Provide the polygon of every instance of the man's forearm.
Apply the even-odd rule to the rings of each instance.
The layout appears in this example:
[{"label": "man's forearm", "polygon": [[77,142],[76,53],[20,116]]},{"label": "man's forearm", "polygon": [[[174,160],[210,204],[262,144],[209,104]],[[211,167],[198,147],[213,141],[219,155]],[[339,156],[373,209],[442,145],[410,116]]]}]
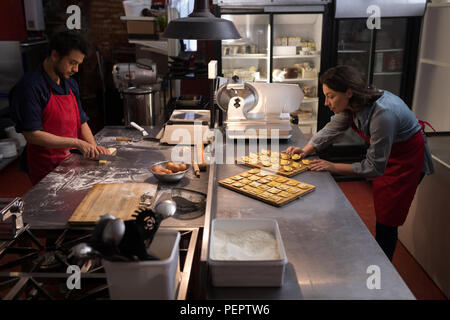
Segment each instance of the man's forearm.
[{"label": "man's forearm", "polygon": [[40,130],[35,131],[27,131],[23,132],[24,135],[28,143],[37,145],[45,147],[56,148],[78,148],[78,139],[74,138],[64,137],[59,136]]},{"label": "man's forearm", "polygon": [[86,122],[81,125],[81,138],[85,141],[96,146],[97,144],[91,130],[90,129],[89,125]]}]

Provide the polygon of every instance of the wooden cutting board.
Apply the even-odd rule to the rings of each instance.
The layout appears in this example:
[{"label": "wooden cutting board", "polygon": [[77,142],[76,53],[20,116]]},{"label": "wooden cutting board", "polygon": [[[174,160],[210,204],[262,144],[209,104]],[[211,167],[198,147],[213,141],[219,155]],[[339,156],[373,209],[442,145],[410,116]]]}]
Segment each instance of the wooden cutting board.
[{"label": "wooden cutting board", "polygon": [[131,216],[139,207],[140,198],[143,193],[148,193],[154,197],[157,187],[155,184],[141,183],[119,183],[115,184],[97,184],[92,187],[69,219],[69,224],[94,224],[103,214],[111,214],[123,220],[128,220],[132,218]]}]

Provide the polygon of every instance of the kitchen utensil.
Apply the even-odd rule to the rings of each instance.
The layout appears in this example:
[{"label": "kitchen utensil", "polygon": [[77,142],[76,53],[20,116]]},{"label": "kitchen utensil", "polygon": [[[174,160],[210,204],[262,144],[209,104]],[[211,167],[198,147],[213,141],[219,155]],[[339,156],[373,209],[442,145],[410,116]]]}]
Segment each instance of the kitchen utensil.
[{"label": "kitchen utensil", "polygon": [[148,140],[159,140],[156,136],[156,138],[149,135],[147,131],[145,129],[138,125],[134,122],[130,122],[130,125],[137,129],[137,130],[141,131],[142,135],[143,135],[143,139]]},{"label": "kitchen utensil", "polygon": [[137,130],[141,131],[141,132],[143,136],[144,137],[148,136],[148,134],[146,130],[138,125],[134,122],[130,122],[130,125],[137,129]]},{"label": "kitchen utensil", "polygon": [[192,164],[193,166],[194,172],[197,177],[200,177],[200,170],[198,165],[197,162],[194,161]]},{"label": "kitchen utensil", "polygon": [[133,142],[138,142],[142,140],[140,139],[134,139],[126,137],[116,137],[116,141],[120,141]]},{"label": "kitchen utensil", "polygon": [[172,188],[171,192],[171,196],[172,200],[176,203],[176,211],[173,217],[177,219],[187,220],[188,219],[194,219],[201,216],[205,213],[206,201],[206,194],[192,190],[181,188]]},{"label": "kitchen utensil", "polygon": [[229,139],[256,139],[260,138],[281,139],[290,139],[292,130],[289,114],[299,108],[303,99],[303,93],[297,84],[266,83],[246,82],[244,83],[230,83],[222,85],[217,91],[216,100],[218,105],[227,115],[227,119],[225,122],[225,130]]},{"label": "kitchen utensil", "polygon": [[169,161],[161,161],[152,165],[150,170],[155,177],[159,180],[163,182],[177,182],[182,179],[187,171],[189,170],[190,166],[189,164],[186,164],[186,170],[185,170],[170,174],[156,173],[158,172],[153,171],[153,168],[158,165],[163,167],[166,168],[166,166]]}]

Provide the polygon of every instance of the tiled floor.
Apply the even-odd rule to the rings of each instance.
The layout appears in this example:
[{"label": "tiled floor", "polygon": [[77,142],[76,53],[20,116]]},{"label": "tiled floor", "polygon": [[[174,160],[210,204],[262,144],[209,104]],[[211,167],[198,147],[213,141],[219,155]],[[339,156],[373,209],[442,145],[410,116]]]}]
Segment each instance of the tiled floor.
[{"label": "tiled floor", "polygon": [[[446,298],[440,290],[427,275],[421,267],[408,252],[403,245],[399,242],[396,249],[393,260],[393,264],[403,279],[417,299],[442,299],[446,300]],[[355,182],[339,182],[338,184],[364,222],[371,233],[375,235],[375,216],[373,204],[371,183],[357,181]],[[27,175],[18,169],[18,163],[17,161],[0,171],[0,198],[12,198],[17,196],[21,196],[31,188],[31,183]]]}]

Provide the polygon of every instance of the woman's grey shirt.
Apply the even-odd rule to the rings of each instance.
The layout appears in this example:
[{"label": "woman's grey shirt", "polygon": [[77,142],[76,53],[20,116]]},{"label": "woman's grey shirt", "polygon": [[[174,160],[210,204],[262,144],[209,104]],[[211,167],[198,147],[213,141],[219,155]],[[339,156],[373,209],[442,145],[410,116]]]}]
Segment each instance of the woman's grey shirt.
[{"label": "woman's grey shirt", "polygon": [[[364,135],[370,138],[370,145],[368,149],[364,160],[352,164],[352,171],[356,174],[365,177],[371,178],[383,175],[390,155],[392,144],[398,142],[406,141],[419,131],[421,127],[413,113],[401,99],[388,91],[384,91],[382,96],[374,102],[373,106],[364,108],[354,114],[354,119],[352,120],[352,113],[348,111],[334,115],[326,126],[312,137],[308,143],[313,146],[319,151],[328,146],[348,129],[352,121],[358,129],[363,131]],[[422,172],[429,174],[434,172],[433,164],[430,151],[426,141],[426,138],[422,131],[425,141],[425,154]]]}]

